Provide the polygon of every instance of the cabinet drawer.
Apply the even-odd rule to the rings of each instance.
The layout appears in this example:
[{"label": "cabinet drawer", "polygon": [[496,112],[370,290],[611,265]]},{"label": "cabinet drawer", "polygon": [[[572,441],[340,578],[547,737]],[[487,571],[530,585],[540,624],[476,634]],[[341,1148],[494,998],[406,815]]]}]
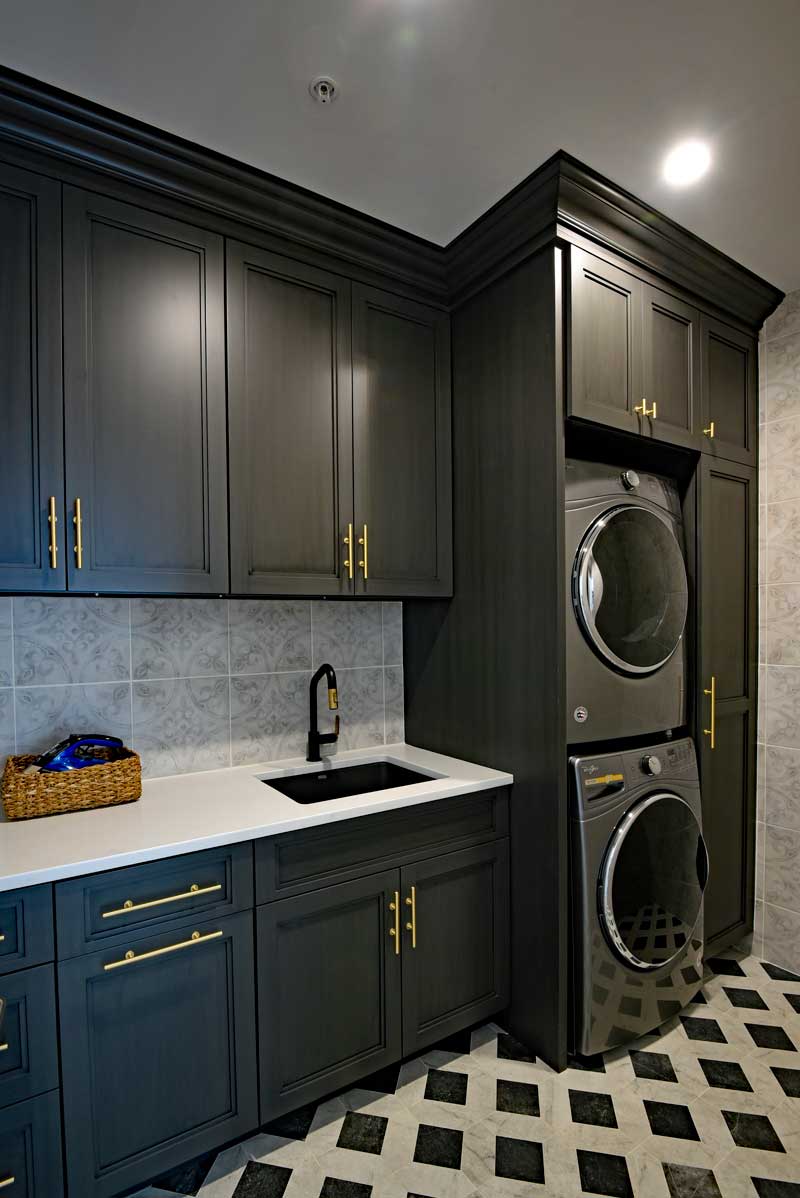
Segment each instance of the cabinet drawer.
[{"label": "cabinet drawer", "polygon": [[61,1131],[58,1091],[53,1091],[0,1111],[0,1184],[4,1198],[62,1198],[64,1192],[61,1159]]},{"label": "cabinet drawer", "polygon": [[31,965],[36,965],[53,959],[53,928],[52,889],[50,885],[45,885],[0,893],[0,975]]},{"label": "cabinet drawer", "polygon": [[56,912],[59,960],[172,928],[179,928],[200,918],[211,918],[232,913],[253,906],[252,842],[198,852],[67,881],[56,885]]},{"label": "cabinet drawer", "polygon": [[506,835],[508,830],[508,793],[503,790],[449,798],[373,815],[360,817],[305,831],[259,840],[255,846],[257,904],[289,896],[442,852]]},{"label": "cabinet drawer", "polygon": [[9,975],[0,981],[0,997],[6,1000],[5,1015],[0,1031],[0,1108],[58,1087],[58,1073],[55,1010],[54,966],[49,964]]}]

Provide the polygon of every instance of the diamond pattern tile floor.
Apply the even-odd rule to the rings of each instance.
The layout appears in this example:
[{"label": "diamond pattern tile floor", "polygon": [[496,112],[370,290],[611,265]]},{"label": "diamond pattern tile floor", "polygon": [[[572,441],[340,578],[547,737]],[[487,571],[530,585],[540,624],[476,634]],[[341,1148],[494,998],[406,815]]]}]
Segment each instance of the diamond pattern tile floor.
[{"label": "diamond pattern tile floor", "polygon": [[606,1196],[610,1198],[800,1198],[800,978],[734,950],[706,963],[706,978],[691,1005],[652,1035],[601,1056],[573,1060],[569,1069],[558,1075],[493,1023],[449,1038],[415,1058],[365,1079],[355,1088],[277,1119],[256,1135],[217,1154],[205,1155],[160,1178],[131,1198],[361,1198],[497,1198]]}]

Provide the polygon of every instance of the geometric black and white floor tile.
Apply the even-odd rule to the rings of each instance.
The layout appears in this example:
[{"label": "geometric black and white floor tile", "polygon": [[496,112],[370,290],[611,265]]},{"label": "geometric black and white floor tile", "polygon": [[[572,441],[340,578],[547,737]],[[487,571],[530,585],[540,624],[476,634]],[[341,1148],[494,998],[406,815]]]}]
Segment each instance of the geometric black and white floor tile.
[{"label": "geometric black and white floor tile", "polygon": [[562,1074],[555,1073],[492,1023],[457,1036],[326,1101],[276,1121],[259,1134],[158,1180],[135,1198],[171,1198],[176,1194],[216,1198],[518,1198],[540,1194],[555,1198],[600,1195],[621,1198],[800,1198],[800,978],[734,951],[707,963],[705,980],[693,1004],[652,1035],[596,1058],[576,1061]]}]

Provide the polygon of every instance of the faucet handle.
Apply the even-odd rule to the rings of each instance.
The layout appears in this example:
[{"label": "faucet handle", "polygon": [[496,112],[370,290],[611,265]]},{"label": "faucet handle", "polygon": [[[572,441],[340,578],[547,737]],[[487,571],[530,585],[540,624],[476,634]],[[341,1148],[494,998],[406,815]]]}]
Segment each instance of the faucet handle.
[{"label": "faucet handle", "polygon": [[334,727],[334,736],[338,738],[340,731],[340,718],[338,713],[335,718]]},{"label": "faucet handle", "polygon": [[336,710],[338,707],[338,692],[336,687],[328,687],[328,705],[330,710]]}]

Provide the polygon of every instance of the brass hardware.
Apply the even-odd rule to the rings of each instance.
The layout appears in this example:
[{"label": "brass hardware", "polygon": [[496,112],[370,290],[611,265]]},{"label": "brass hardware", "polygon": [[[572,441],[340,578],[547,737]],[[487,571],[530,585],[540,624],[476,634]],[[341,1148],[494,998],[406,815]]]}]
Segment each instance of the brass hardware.
[{"label": "brass hardware", "polygon": [[15,1183],[16,1179],[13,1175],[0,1180],[0,1189],[7,1188]]},{"label": "brass hardware", "polygon": [[123,958],[104,965],[104,970],[108,971],[125,966],[197,945],[223,936],[223,930],[202,934],[197,931],[192,931],[190,939],[170,945],[136,954],[133,950],[128,950]]},{"label": "brass hardware", "polygon": [[715,422],[712,420],[709,425],[709,426],[703,429],[703,433],[711,439],[715,438]]},{"label": "brass hardware", "polygon": [[363,536],[358,539],[358,544],[363,546],[363,557],[359,560],[358,565],[362,568],[364,581],[368,579],[368,533],[367,524],[363,524]]},{"label": "brass hardware", "polygon": [[4,1051],[8,1050],[9,1046],[8,1042],[3,1042],[5,1043],[0,1043],[0,1052],[4,1052]]},{"label": "brass hardware", "polygon": [[703,730],[703,734],[710,737],[710,749],[715,750],[715,716],[716,694],[716,683],[715,676],[711,676],[710,689],[704,689],[704,695],[710,696],[710,728]]},{"label": "brass hardware", "polygon": [[646,398],[643,398],[642,402],[638,405],[635,406],[634,411],[638,414],[646,418],[657,419],[657,403],[654,401],[652,408],[648,410]]},{"label": "brass hardware", "polygon": [[336,710],[338,707],[338,693],[336,687],[328,687],[328,705],[330,710]]},{"label": "brass hardware", "polygon": [[49,543],[48,547],[50,556],[50,565],[52,569],[57,569],[57,558],[58,552],[56,524],[57,525],[56,503],[55,496],[49,497],[49,512],[48,516],[49,536]]},{"label": "brass hardware", "polygon": [[657,419],[657,402],[654,400],[650,414],[653,420]]},{"label": "brass hardware", "polygon": [[4,941],[5,939],[5,934],[0,934],[0,943]]},{"label": "brass hardware", "polygon": [[76,568],[81,570],[83,563],[82,519],[80,498],[75,498],[74,507],[73,523],[75,531],[75,539],[74,550],[76,561]]},{"label": "brass hardware", "polygon": [[353,558],[354,560],[353,523],[348,523],[348,534],[343,540],[344,545],[348,548],[348,556],[344,563],[345,568],[348,570],[348,576],[351,581],[354,576],[354,567]]},{"label": "brass hardware", "polygon": [[406,923],[406,930],[411,931],[411,939],[412,949],[416,949],[416,889],[413,884],[410,889],[410,896],[406,897],[405,902],[411,909],[411,921]]},{"label": "brass hardware", "polygon": [[202,887],[197,884],[192,884],[189,890],[176,894],[139,903],[135,903],[130,899],[125,900],[122,907],[103,912],[101,918],[109,918],[182,900],[222,890],[222,884],[218,883]]},{"label": "brass hardware", "polygon": [[389,910],[394,913],[394,927],[389,929],[389,935],[394,939],[395,955],[400,955],[400,900],[399,891],[394,891],[394,901],[389,903]]}]

